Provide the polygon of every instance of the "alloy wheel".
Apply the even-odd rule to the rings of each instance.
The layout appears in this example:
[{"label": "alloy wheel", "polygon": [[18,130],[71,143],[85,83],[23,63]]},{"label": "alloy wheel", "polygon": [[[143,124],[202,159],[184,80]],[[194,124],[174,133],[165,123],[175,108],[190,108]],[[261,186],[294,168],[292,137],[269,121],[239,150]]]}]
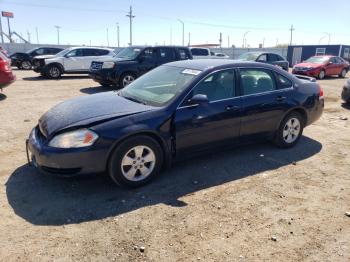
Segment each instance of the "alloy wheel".
[{"label": "alloy wheel", "polygon": [[128,85],[136,79],[131,75],[125,75],[122,82],[123,83],[123,87],[127,86]]},{"label": "alloy wheel", "polygon": [[21,66],[22,66],[23,69],[27,70],[31,69],[31,63],[28,61],[23,61]]},{"label": "alloy wheel", "polygon": [[155,167],[156,162],[156,158],[155,154],[151,148],[141,145],[139,145],[132,148],[126,153],[122,159],[121,164],[121,170],[123,175],[127,180],[132,181],[140,181],[145,179],[151,174]]},{"label": "alloy wheel", "polygon": [[286,123],[283,129],[283,138],[285,142],[289,144],[294,142],[298,137],[300,133],[301,127],[300,121],[296,118],[290,118]]},{"label": "alloy wheel", "polygon": [[55,65],[54,67],[51,67],[49,71],[51,77],[56,78],[60,76],[60,72],[59,67],[58,69]]}]

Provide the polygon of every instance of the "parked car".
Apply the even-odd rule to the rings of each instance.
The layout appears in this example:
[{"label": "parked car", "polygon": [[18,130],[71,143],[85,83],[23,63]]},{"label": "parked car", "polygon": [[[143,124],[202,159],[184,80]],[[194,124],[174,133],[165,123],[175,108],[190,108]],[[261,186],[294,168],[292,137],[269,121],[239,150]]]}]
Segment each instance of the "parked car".
[{"label": "parked car", "polygon": [[341,95],[342,99],[345,103],[349,103],[350,105],[350,79],[348,79],[345,83],[343,87],[342,93]]},{"label": "parked car", "polygon": [[28,160],[43,172],[69,176],[86,173],[97,173],[107,171],[114,182],[121,185],[133,187],[142,185],[154,178],[163,167],[178,159],[187,157],[196,153],[214,149],[260,138],[273,140],[276,145],[283,148],[288,148],[297,144],[304,128],[314,122],[321,116],[324,106],[323,91],[317,83],[309,80],[301,80],[277,67],[266,64],[250,63],[235,63],[229,60],[188,60],[169,63],[158,67],[142,76],[120,91],[114,91],[80,97],[60,103],[44,114],[31,132],[27,141]]},{"label": "parked car", "polygon": [[349,69],[349,63],[340,57],[336,56],[325,55],[323,56],[313,56],[305,61],[294,66],[292,72],[294,74],[305,75],[315,77],[322,80],[326,76],[337,75],[343,78],[345,77]]},{"label": "parked car", "polygon": [[257,62],[266,63],[273,65],[278,66],[287,71],[289,70],[289,62],[281,56],[277,54],[273,53],[265,52],[248,52],[243,54],[238,57],[237,61],[253,61]]},{"label": "parked car", "polygon": [[15,81],[16,78],[12,71],[12,70],[7,57],[1,52],[0,53],[0,88],[1,90]]},{"label": "parked car", "polygon": [[223,53],[214,53],[216,57],[223,59],[228,59],[231,58],[227,55]]},{"label": "parked car", "polygon": [[214,52],[210,51],[210,49],[209,48],[195,47],[190,47],[190,50],[193,57],[193,59],[218,59],[221,57],[217,57]]},{"label": "parked car", "polygon": [[62,48],[44,47],[38,47],[40,48],[35,48],[28,51],[24,53],[23,52],[19,52],[15,53],[10,56],[11,60],[11,66],[15,66],[19,69],[23,69],[28,70],[32,68],[33,62],[33,58],[40,55],[54,55],[58,53],[63,50]]},{"label": "parked car", "polygon": [[162,64],[174,61],[181,60],[192,59],[192,55],[187,47],[177,46],[135,46],[126,48],[121,51],[112,58],[101,61],[95,61],[91,63],[90,72],[90,77],[101,85],[106,86],[114,85],[122,88],[129,84],[141,75]]},{"label": "parked car", "polygon": [[64,74],[88,74],[90,66],[93,61],[104,60],[109,57],[111,57],[115,54],[113,49],[106,48],[86,47],[74,47],[63,50],[59,53],[55,55],[38,56],[33,59],[33,67],[34,71],[39,73],[44,76],[55,79],[60,78]]}]

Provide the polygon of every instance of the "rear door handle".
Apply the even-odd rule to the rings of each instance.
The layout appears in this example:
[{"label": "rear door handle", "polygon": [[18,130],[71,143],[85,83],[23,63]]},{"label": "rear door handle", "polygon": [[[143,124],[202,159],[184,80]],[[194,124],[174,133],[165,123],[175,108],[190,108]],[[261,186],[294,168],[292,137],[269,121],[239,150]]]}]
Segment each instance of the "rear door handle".
[{"label": "rear door handle", "polygon": [[276,99],[276,101],[281,102],[287,99],[285,98],[287,97],[282,96],[278,96]]},{"label": "rear door handle", "polygon": [[225,107],[226,111],[235,111],[241,109],[239,108],[241,107],[237,106],[228,105],[227,107],[226,105],[226,109]]}]

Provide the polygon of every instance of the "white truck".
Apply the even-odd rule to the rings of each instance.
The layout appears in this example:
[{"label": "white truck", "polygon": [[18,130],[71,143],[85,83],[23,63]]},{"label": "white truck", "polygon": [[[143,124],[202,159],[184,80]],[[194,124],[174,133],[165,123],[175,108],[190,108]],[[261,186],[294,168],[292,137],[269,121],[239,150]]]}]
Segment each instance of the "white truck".
[{"label": "white truck", "polygon": [[228,58],[226,57],[222,57],[218,56],[208,48],[198,47],[191,47],[189,48],[192,54],[194,60],[195,59],[217,59]]}]

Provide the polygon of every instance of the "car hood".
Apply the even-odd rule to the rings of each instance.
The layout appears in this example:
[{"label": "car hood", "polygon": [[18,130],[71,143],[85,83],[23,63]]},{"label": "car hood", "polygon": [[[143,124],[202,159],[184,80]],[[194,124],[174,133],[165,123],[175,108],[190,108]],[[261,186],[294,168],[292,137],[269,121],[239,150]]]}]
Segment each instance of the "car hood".
[{"label": "car hood", "polygon": [[50,137],[60,131],[67,128],[87,126],[96,122],[100,122],[121,117],[156,109],[156,107],[145,105],[128,100],[118,95],[118,93],[113,91],[100,94],[85,96],[65,101],[55,106],[44,114],[39,120],[39,126],[40,130],[46,137]]},{"label": "car hood", "polygon": [[316,68],[322,66],[322,64],[311,63],[307,63],[305,61],[304,63],[300,63],[294,66],[297,67],[309,67]]},{"label": "car hood", "polygon": [[42,55],[38,56],[35,56],[35,59],[46,59],[55,57],[57,55]]}]

